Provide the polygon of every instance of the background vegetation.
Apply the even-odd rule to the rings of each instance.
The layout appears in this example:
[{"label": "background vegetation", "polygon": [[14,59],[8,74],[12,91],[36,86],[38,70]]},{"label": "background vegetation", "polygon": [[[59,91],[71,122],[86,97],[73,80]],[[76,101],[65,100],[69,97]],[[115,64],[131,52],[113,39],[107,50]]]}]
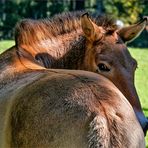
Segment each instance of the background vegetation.
[{"label": "background vegetation", "polygon": [[[13,39],[13,30],[16,23],[17,22],[21,19],[26,18],[30,18],[34,19],[50,17],[54,15],[55,14],[65,11],[86,10],[95,13],[106,13],[111,15],[122,21],[125,25],[137,22],[140,19],[144,16],[148,14],[148,1],[146,0],[93,0],[0,0],[0,39]],[[130,43],[131,46],[148,47],[148,43],[146,40],[146,36],[148,36],[148,32],[145,31],[140,38],[131,44]]]}]

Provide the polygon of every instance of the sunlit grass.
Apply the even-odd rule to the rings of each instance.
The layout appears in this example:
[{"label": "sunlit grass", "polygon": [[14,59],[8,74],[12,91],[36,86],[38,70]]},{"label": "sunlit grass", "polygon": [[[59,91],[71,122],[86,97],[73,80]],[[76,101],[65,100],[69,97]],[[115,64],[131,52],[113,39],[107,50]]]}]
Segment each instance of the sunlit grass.
[{"label": "sunlit grass", "polygon": [[138,62],[138,67],[136,71],[136,85],[137,89],[142,105],[144,111],[147,116],[148,116],[148,49],[141,49],[135,48],[137,49],[131,48],[130,47],[130,51],[132,55]]},{"label": "sunlit grass", "polygon": [[[129,48],[132,55],[138,62],[138,69],[136,71],[136,79],[135,77],[136,81],[135,82],[136,86],[139,96],[142,106],[144,112],[147,117],[148,117],[148,47],[147,49],[133,48]],[[5,50],[14,45],[14,41],[6,40],[8,41],[0,41],[0,53],[1,53]],[[148,133],[146,139],[147,147],[148,148]]]},{"label": "sunlit grass", "polygon": [[[148,48],[144,49],[140,48],[129,48],[132,55],[137,61],[138,63],[138,67],[136,71],[135,83],[137,90],[142,106],[144,112],[147,118],[148,116]],[[148,148],[148,133],[145,139],[146,139],[146,148]]]},{"label": "sunlit grass", "polygon": [[12,40],[3,40],[5,41],[0,41],[0,53],[1,53],[5,50],[14,45],[14,41]]}]

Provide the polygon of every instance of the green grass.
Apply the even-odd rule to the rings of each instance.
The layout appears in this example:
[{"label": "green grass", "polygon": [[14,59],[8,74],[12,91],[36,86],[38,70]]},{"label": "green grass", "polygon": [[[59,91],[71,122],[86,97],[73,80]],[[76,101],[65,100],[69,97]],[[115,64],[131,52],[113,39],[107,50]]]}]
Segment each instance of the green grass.
[{"label": "green grass", "polygon": [[130,48],[130,51],[132,55],[138,62],[138,67],[136,71],[136,75],[135,80],[136,86],[139,96],[144,112],[148,117],[148,49],[142,49],[134,48],[136,49]]},{"label": "green grass", "polygon": [[[129,49],[132,55],[138,62],[138,70],[137,68],[136,73],[135,82],[136,86],[139,96],[143,109],[144,112],[147,117],[148,117],[148,47],[147,49],[131,48]],[[14,41],[9,41],[10,40],[6,41],[0,41],[0,53],[1,53],[5,50],[14,45]],[[147,133],[146,142],[147,144],[147,148],[148,148],[148,135]]]},{"label": "green grass", "polygon": [[0,53],[1,53],[5,50],[14,45],[14,41],[10,40],[6,40],[4,41],[0,41]]},{"label": "green grass", "polygon": [[[144,112],[146,117],[148,117],[148,48],[146,49],[134,48],[130,48],[130,51],[133,57],[137,60],[138,64],[138,70],[137,68],[136,72],[135,82],[137,90],[142,106]],[[148,148],[148,132],[147,135],[145,139],[146,141],[146,148]]]}]

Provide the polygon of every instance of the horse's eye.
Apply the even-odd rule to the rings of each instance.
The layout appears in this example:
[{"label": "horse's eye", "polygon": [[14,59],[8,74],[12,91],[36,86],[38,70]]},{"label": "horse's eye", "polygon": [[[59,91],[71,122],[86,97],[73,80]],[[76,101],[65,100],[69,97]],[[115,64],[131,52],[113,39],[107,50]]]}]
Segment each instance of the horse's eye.
[{"label": "horse's eye", "polygon": [[107,72],[111,70],[103,63],[99,63],[98,65],[98,69],[101,71]]}]

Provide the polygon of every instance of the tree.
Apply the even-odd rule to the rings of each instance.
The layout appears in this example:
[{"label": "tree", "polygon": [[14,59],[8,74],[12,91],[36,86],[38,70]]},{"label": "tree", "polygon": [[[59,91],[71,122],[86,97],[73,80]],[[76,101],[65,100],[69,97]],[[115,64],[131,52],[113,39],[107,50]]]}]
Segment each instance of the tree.
[{"label": "tree", "polygon": [[129,24],[134,23],[139,19],[139,14],[141,14],[144,8],[143,1],[144,0],[127,0],[129,1],[125,0],[103,0],[106,13],[108,13],[115,16],[116,17],[122,20],[125,24]]},{"label": "tree", "polygon": [[64,11],[68,11],[83,10],[83,9],[89,11],[99,14],[101,13],[105,13],[110,14],[121,20],[126,24],[135,23],[140,17],[141,19],[143,15],[148,15],[148,5],[147,0],[95,0],[41,0],[0,0],[0,7],[1,5],[0,14],[0,38],[12,38],[12,31],[15,25],[20,19],[25,18],[34,18],[32,19],[44,18],[53,16],[55,14],[60,13]]}]

